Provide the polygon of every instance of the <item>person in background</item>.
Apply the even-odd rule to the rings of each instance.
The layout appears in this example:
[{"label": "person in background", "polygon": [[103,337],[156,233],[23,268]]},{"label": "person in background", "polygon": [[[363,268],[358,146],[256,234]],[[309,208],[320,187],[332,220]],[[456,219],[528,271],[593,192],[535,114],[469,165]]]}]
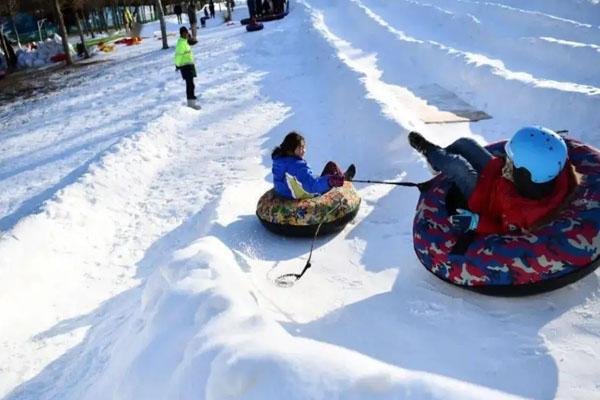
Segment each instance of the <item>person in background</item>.
[{"label": "person in background", "polygon": [[210,0],[209,3],[209,10],[210,16],[211,18],[215,18],[215,8],[213,0]]},{"label": "person in background", "polygon": [[176,3],[174,7],[174,13],[175,13],[177,17],[178,23],[180,26],[183,22],[182,21],[182,11],[183,13],[182,7],[180,3]]},{"label": "person in background", "polygon": [[258,0],[247,0],[247,6],[249,13],[249,17],[251,20],[255,18],[257,14],[256,13],[256,1]]},{"label": "person in background", "polygon": [[273,0],[274,15],[275,14],[279,14],[284,12],[284,0]]},{"label": "person in background", "polygon": [[254,3],[254,15],[257,16],[262,16],[263,10],[263,5],[262,0],[255,0]]},{"label": "person in background", "polygon": [[455,229],[463,232],[472,231],[483,234],[525,232],[533,229],[552,214],[563,202],[576,184],[576,174],[568,159],[567,145],[561,136],[549,129],[541,127],[524,127],[516,132],[505,146],[506,157],[495,157],[483,147],[470,138],[460,138],[445,149],[430,142],[417,132],[410,132],[408,136],[409,144],[423,155],[433,169],[445,175],[460,191],[467,201],[468,209],[457,209],[457,213],[449,218]]},{"label": "person in background", "polygon": [[291,199],[311,198],[327,192],[333,188],[343,186],[345,180],[351,180],[357,171],[353,164],[343,174],[335,162],[328,161],[320,177],[315,177],[304,159],[306,148],[305,138],[297,132],[292,131],[286,135],[282,143],[272,151],[272,172],[275,192],[280,196]]},{"label": "person in background", "polygon": [[196,71],[192,51],[188,42],[189,34],[187,27],[180,27],[180,37],[177,42],[175,53],[175,62],[176,70],[180,71],[182,78],[186,83],[186,89],[187,103],[188,107],[198,110],[201,108],[196,102],[194,79],[196,76]]},{"label": "person in background", "polygon": [[133,23],[133,14],[132,16],[130,9],[129,11],[129,7],[125,6],[127,7],[124,8],[123,19],[124,17],[125,27],[128,32],[131,31]]},{"label": "person in background", "polygon": [[263,0],[262,7],[262,11],[263,15],[269,15],[272,13],[272,9],[268,0]]}]

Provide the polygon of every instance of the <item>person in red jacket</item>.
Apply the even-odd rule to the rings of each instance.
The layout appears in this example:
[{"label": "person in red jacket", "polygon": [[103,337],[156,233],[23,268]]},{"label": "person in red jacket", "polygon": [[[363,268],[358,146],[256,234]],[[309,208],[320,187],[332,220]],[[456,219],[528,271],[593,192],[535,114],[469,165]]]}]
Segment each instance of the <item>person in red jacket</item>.
[{"label": "person in red jacket", "polygon": [[458,188],[467,199],[468,209],[458,209],[457,214],[450,216],[450,221],[456,229],[464,232],[473,231],[486,234],[495,233],[505,233],[531,230],[561,205],[575,184],[573,169],[568,160],[567,146],[562,137],[549,129],[541,127],[526,127],[517,131],[505,147],[507,157],[496,157],[472,139],[462,137],[444,149],[428,141],[418,132],[410,132],[408,137],[410,145],[424,155],[433,169],[445,174]]}]

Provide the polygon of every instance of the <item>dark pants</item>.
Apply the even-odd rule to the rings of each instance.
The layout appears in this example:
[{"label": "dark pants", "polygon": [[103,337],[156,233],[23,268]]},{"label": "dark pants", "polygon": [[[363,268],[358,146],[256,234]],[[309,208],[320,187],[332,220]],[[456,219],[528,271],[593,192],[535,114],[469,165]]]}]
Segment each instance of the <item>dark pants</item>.
[{"label": "dark pants", "polygon": [[178,25],[179,23],[181,26],[182,22],[182,16],[181,14],[177,14]]},{"label": "dark pants", "polygon": [[180,67],[181,77],[185,80],[186,84],[186,94],[188,100],[196,100],[195,91],[194,78],[196,77],[196,73],[194,65],[185,65]]},{"label": "dark pants", "polygon": [[343,176],[344,174],[336,163],[332,161],[329,161],[325,166],[320,176],[333,175]]},{"label": "dark pants", "polygon": [[196,100],[195,91],[194,79],[195,78],[191,77],[185,79],[186,85],[186,95],[188,100]]},{"label": "dark pants", "polygon": [[436,170],[444,174],[450,181],[454,183],[467,199],[470,197],[474,190],[481,172],[493,157],[491,153],[472,139],[468,138],[460,138],[446,148],[436,148],[427,152],[426,157],[430,165]]}]

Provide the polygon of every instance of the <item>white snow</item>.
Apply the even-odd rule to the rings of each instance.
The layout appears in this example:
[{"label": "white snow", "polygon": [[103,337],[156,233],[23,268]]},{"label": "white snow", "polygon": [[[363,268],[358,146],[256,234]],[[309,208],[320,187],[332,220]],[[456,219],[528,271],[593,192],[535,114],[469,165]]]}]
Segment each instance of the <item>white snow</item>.
[{"label": "white snow", "polygon": [[[368,185],[358,187],[363,202],[357,218],[338,235],[317,240],[311,270],[292,288],[278,288],[272,280],[282,273],[300,271],[308,256],[311,241],[274,236],[261,226],[254,214],[257,199],[270,187],[270,152],[288,131],[297,129],[307,137],[307,159],[316,171],[330,158],[344,166],[356,162],[359,178],[422,180],[430,176],[424,161],[406,145],[406,132],[415,129],[443,145],[465,135],[484,143],[504,139],[526,123],[570,130],[570,136],[599,147],[600,141],[600,3],[592,0],[479,1],[465,0],[297,0],[284,20],[266,23],[263,31],[248,34],[240,24],[224,25],[219,15],[199,31],[199,43],[193,48],[199,77],[195,80],[202,111],[185,108],[185,87],[171,60],[178,26],[169,16],[170,50],[161,50],[158,23],[144,26],[142,44],[95,56],[104,62],[56,74],[52,81],[60,89],[0,106],[0,395],[8,399],[361,399],[600,398],[600,272],[563,289],[528,298],[489,298],[441,282],[420,265],[412,247],[412,222],[418,195],[413,189]],[[436,84],[494,118],[474,123],[425,124],[411,108],[431,101],[426,88]],[[247,16],[246,8],[238,4],[234,16],[236,21]]]}]

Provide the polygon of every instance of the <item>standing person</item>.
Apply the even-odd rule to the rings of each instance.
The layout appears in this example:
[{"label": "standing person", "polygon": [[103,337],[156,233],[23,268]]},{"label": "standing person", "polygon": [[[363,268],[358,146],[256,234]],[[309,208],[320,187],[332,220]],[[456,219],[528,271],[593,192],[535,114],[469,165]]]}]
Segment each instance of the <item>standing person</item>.
[{"label": "standing person", "polygon": [[187,10],[188,18],[190,24],[191,30],[191,36],[189,39],[189,44],[193,45],[197,43],[197,22],[196,9],[194,0],[190,0],[188,6]]},{"label": "standing person", "polygon": [[215,18],[215,8],[213,0],[210,0],[209,3],[209,8],[210,16],[211,18]]},{"label": "standing person", "polygon": [[263,0],[255,0],[255,15],[258,16],[262,16],[263,12]]},{"label": "standing person", "polygon": [[126,6],[124,9],[124,13],[123,13],[126,30],[129,32],[131,31],[133,23],[133,14],[132,16],[130,9],[129,11],[129,7]]},{"label": "standing person", "polygon": [[256,15],[256,4],[255,0],[247,0],[247,6],[249,11],[249,15],[250,19],[254,19]]},{"label": "standing person", "polygon": [[283,13],[284,8],[283,1],[284,0],[273,0],[273,2],[274,14],[278,14]]},{"label": "standing person", "polygon": [[174,11],[177,16],[178,23],[179,25],[183,24],[182,19],[182,7],[180,3],[177,3],[174,7]]},{"label": "standing person", "polygon": [[567,144],[559,135],[549,129],[541,127],[526,127],[517,131],[505,147],[507,157],[496,157],[470,138],[460,138],[445,149],[428,141],[417,132],[410,132],[408,138],[410,145],[424,155],[433,169],[442,173],[456,186],[467,200],[468,209],[457,209],[457,214],[451,216],[450,220],[455,229],[462,232],[471,231],[484,234],[519,232],[533,229],[561,205],[576,183],[576,176],[568,158]]},{"label": "standing person", "polygon": [[198,110],[201,108],[196,102],[194,79],[196,76],[196,71],[194,63],[193,54],[190,46],[188,42],[189,37],[189,33],[186,27],[180,27],[180,37],[177,42],[175,53],[175,60],[176,70],[180,71],[182,78],[186,83],[186,87],[187,105],[193,109]]}]

